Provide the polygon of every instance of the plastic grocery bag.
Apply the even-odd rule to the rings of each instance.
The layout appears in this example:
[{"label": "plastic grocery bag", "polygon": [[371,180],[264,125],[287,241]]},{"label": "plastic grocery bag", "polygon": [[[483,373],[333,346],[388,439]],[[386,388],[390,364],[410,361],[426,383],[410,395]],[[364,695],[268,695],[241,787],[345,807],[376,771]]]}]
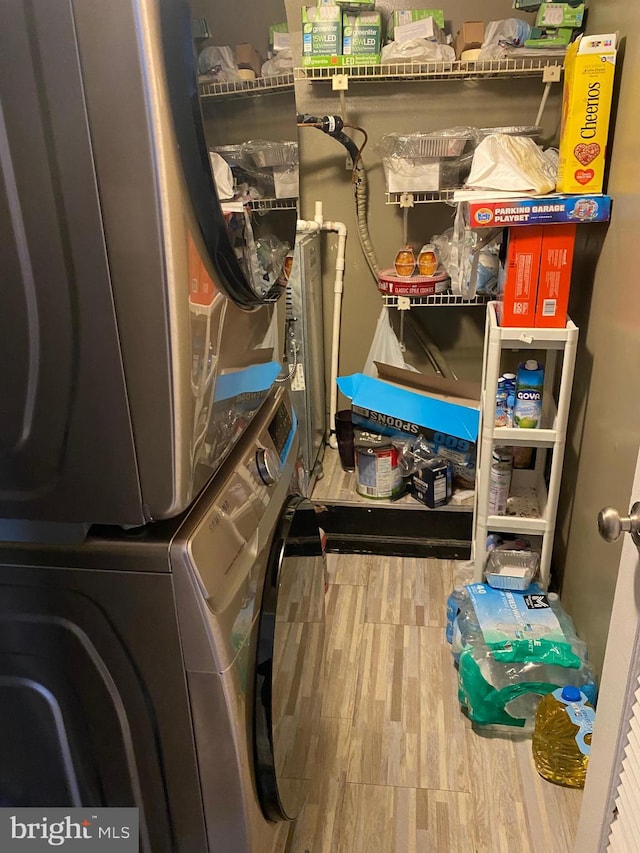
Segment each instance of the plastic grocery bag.
[{"label": "plastic grocery bag", "polygon": [[217,153],[213,151],[209,151],[209,157],[213,175],[219,199],[224,200],[233,199],[235,192],[233,174],[231,168],[225,160]]},{"label": "plastic grocery bag", "polygon": [[276,52],[274,56],[263,64],[261,71],[263,77],[275,76],[288,73],[293,67],[292,49],[289,48]]},{"label": "plastic grocery bag", "polygon": [[236,82],[240,80],[234,58],[233,50],[228,46],[208,46],[201,51],[198,57],[198,69],[199,73],[208,77],[213,78],[219,82]]},{"label": "plastic grocery bag", "polygon": [[525,21],[518,18],[511,18],[489,22],[485,30],[485,37],[478,57],[478,61],[498,59],[511,55],[511,48],[522,47],[531,34],[531,26]]},{"label": "plastic grocery bag", "polygon": [[429,41],[425,39],[412,39],[401,43],[393,41],[383,47],[381,54],[381,64],[428,61],[455,61],[455,51],[449,46]]},{"label": "plastic grocery bag", "polygon": [[366,375],[378,378],[378,372],[374,362],[376,361],[393,366],[419,372],[405,361],[401,346],[396,335],[391,326],[387,309],[384,305],[379,316],[369,352],[362,372]]},{"label": "plastic grocery bag", "polygon": [[541,148],[529,137],[500,134],[489,134],[478,146],[475,150],[470,174],[467,179],[467,186],[487,189],[542,194],[553,192],[556,185],[557,171],[551,158],[544,155]]}]

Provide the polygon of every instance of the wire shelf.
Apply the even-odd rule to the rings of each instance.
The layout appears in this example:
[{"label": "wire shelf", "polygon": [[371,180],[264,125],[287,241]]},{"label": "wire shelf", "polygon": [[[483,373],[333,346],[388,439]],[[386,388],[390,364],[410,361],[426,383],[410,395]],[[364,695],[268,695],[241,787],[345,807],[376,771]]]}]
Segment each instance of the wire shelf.
[{"label": "wire shelf", "polygon": [[250,208],[255,211],[286,210],[296,210],[298,201],[296,197],[290,198],[269,198],[254,200],[249,203]]},{"label": "wire shelf", "polygon": [[383,302],[386,307],[391,307],[405,309],[416,307],[464,307],[480,305],[484,306],[489,302],[489,297],[483,296],[477,296],[472,299],[466,299],[460,296],[448,293],[425,296],[405,296],[383,295]]},{"label": "wire shelf", "polygon": [[412,206],[416,204],[432,203],[453,201],[454,196],[456,189],[443,190],[430,192],[424,191],[400,192],[386,192],[386,205],[398,205],[402,207]]},{"label": "wire shelf", "polygon": [[343,75],[355,80],[406,81],[467,79],[476,80],[491,78],[541,76],[547,67],[562,68],[563,62],[558,58],[537,58],[502,59],[479,61],[445,61],[421,63],[396,63],[380,65],[345,66],[335,66],[316,68],[295,68],[295,79],[315,81],[331,80],[335,75]]},{"label": "wire shelf", "polygon": [[237,97],[256,96],[268,94],[273,94],[285,91],[294,91],[294,77],[293,72],[279,75],[244,81],[228,82],[199,82],[199,92],[202,99],[210,99],[224,97]]}]

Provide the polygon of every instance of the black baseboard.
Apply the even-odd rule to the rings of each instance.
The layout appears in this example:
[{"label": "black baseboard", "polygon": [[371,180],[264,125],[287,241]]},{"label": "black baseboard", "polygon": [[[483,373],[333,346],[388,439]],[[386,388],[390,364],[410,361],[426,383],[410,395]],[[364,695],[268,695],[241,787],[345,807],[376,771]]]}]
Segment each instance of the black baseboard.
[{"label": "black baseboard", "polygon": [[472,513],[467,511],[440,509],[436,510],[403,508],[390,506],[371,506],[353,503],[318,503],[316,507],[320,525],[327,535],[327,547],[330,552],[351,553],[365,553],[406,557],[423,557],[468,560],[471,552]]}]

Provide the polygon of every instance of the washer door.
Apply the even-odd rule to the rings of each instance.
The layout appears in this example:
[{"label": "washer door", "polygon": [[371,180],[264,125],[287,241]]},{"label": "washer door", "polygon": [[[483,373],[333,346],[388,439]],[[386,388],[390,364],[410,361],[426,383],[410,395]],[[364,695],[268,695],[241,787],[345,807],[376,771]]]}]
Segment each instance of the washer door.
[{"label": "washer door", "polygon": [[267,820],[295,820],[304,802],[312,772],[312,742],[317,733],[320,721],[324,675],[324,557],[315,510],[309,500],[296,495],[288,501],[276,529],[267,567],[259,626],[254,699],[254,754],[257,792],[262,810]]}]

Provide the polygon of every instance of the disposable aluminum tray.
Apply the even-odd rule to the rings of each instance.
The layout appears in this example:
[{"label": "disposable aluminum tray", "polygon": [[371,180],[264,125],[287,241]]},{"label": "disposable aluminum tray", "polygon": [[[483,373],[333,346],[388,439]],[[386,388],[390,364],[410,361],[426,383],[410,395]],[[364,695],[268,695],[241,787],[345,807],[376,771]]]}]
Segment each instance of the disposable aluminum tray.
[{"label": "disposable aluminum tray", "polygon": [[247,165],[247,161],[243,146],[239,144],[235,145],[211,146],[211,150],[218,154],[226,161],[229,166],[238,166],[242,167]]},{"label": "disposable aluminum tray", "polygon": [[430,134],[413,134],[402,139],[402,157],[441,158],[457,157],[461,155],[470,137],[466,135],[454,136],[441,136]]},{"label": "disposable aluminum tray", "polygon": [[296,165],[298,162],[298,146],[297,142],[283,142],[279,143],[249,143],[245,144],[245,151],[250,155],[256,166],[260,168],[278,166]]},{"label": "disposable aluminum tray", "polygon": [[539,137],[542,133],[542,128],[539,126],[503,126],[499,127],[486,127],[477,129],[477,134],[484,137],[494,134],[502,134],[514,136],[524,136],[534,138]]},{"label": "disposable aluminum tray", "polygon": [[540,556],[537,552],[526,551],[502,550],[496,549],[489,554],[486,570],[487,583],[494,588],[507,589],[521,591],[526,590],[538,571]]}]

